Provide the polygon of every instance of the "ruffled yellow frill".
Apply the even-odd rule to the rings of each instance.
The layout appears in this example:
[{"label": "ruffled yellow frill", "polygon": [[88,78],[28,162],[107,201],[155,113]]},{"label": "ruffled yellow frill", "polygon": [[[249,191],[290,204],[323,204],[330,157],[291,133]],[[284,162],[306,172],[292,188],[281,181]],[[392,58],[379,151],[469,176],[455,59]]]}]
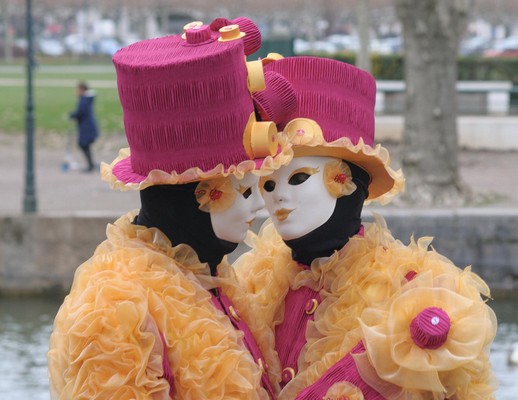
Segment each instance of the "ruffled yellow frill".
[{"label": "ruffled yellow frill", "polygon": [[399,193],[404,191],[405,181],[401,170],[395,171],[390,166],[390,157],[388,150],[379,145],[372,147],[364,142],[361,137],[355,145],[348,137],[343,137],[331,142],[326,142],[321,129],[317,122],[306,118],[296,118],[288,123],[283,130],[283,136],[287,136],[293,147],[294,157],[309,156],[325,156],[339,158],[353,163],[359,166],[369,173],[371,180],[369,187],[369,195],[366,201],[366,205],[373,201],[383,204],[387,204]]},{"label": "ruffled yellow frill", "polygon": [[[386,205],[405,189],[405,179],[402,170],[393,170],[390,166],[391,161],[388,150],[378,144],[374,147],[365,144],[361,137],[356,145],[352,144],[349,138],[344,137],[331,142],[318,143],[319,141],[311,142],[307,144],[299,146],[294,146],[293,150],[296,157],[303,156],[318,155],[341,158],[356,164],[368,171],[373,180],[369,187],[369,196],[365,203],[367,205],[373,202]],[[389,189],[381,188],[383,185],[377,181],[382,176],[388,176],[394,182]]]},{"label": "ruffled yellow frill", "polygon": [[132,190],[141,190],[154,185],[177,184],[182,184],[191,182],[230,176],[234,176],[238,179],[242,179],[246,173],[252,173],[258,176],[263,176],[268,175],[290,162],[293,156],[291,145],[286,138],[280,137],[279,142],[280,152],[274,156],[268,156],[262,160],[262,162],[259,167],[254,160],[246,160],[236,165],[231,165],[226,168],[223,164],[219,164],[209,171],[204,171],[198,167],[194,166],[179,174],[175,171],[167,172],[160,170],[151,170],[142,182],[134,183],[126,183],[121,181],[114,175],[112,171],[116,164],[130,156],[130,148],[121,149],[118,156],[111,164],[101,163],[101,179],[109,183],[111,188],[123,191]]},{"label": "ruffled yellow frill", "polygon": [[[121,218],[107,229],[107,240],[100,244],[91,258],[77,269],[71,290],[56,316],[48,356],[52,399],[169,399],[169,384],[163,377],[162,357],[163,353],[161,334],[167,347],[167,356],[174,378],[174,399],[267,399],[267,393],[260,385],[261,371],[244,345],[242,333],[234,329],[229,319],[213,306],[208,288],[220,286],[233,301],[247,303],[228,265],[221,265],[222,276],[211,279],[207,264],[201,263],[190,247],[183,245],[172,247],[168,239],[157,229],[133,225],[135,211]],[[244,306],[241,315],[249,317]]]},{"label": "ruffled yellow frill", "polygon": [[[293,399],[302,390],[315,382],[332,366],[348,354],[361,340],[367,349],[363,356],[355,356],[355,360],[363,379],[389,399],[443,399],[454,394],[458,400],[477,398],[491,399],[496,387],[488,359],[489,347],[495,335],[496,321],[494,314],[481,298],[481,294],[489,297],[489,287],[468,268],[460,270],[451,261],[430,249],[431,238],[412,239],[408,246],[394,239],[381,216],[376,218],[375,223],[366,225],[364,237],[354,236],[345,247],[328,258],[315,260],[310,269],[304,270],[291,259],[290,250],[282,241],[269,220],[264,224],[258,236],[250,234],[246,241],[253,249],[238,259],[235,265],[239,280],[252,294],[272,327],[282,321],[284,313],[283,302],[289,287],[295,289],[304,285],[320,292],[322,301],[315,313],[315,320],[308,323],[306,335],[307,340],[298,361],[299,373],[281,392],[279,399]],[[447,342],[437,350],[424,350],[415,345],[410,337],[409,325],[419,311],[430,306],[440,307],[447,312],[451,320],[451,327]]]},{"label": "ruffled yellow frill", "polygon": [[359,388],[352,384],[348,382],[338,382],[331,386],[325,395],[323,400],[345,400],[343,399],[352,400],[364,400],[363,394]]}]

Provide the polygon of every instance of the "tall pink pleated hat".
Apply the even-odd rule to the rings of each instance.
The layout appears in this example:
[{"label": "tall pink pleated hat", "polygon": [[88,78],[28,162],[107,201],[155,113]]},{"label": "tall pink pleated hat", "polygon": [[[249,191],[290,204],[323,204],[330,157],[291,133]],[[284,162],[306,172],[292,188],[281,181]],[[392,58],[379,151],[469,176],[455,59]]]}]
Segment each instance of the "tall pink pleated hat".
[{"label": "tall pink pleated hat", "polygon": [[118,90],[124,116],[124,126],[129,148],[121,150],[118,157],[110,164],[103,163],[101,170],[102,178],[110,183],[112,188],[141,190],[152,185],[163,184],[179,184],[232,175],[240,178],[248,172],[264,176],[290,161],[292,156],[291,145],[287,140],[279,140],[277,125],[283,125],[296,108],[296,95],[285,77],[275,72],[264,73],[261,60],[247,62],[245,57],[257,51],[261,44],[261,35],[256,25],[248,18],[241,17],[234,20],[219,18],[207,25],[197,21],[186,25],[182,34],[140,41],[118,51],[113,58],[117,79]]},{"label": "tall pink pleated hat", "polygon": [[376,201],[384,204],[388,202],[398,193],[404,190],[404,178],[402,172],[391,169],[389,152],[380,145],[374,146],[375,126],[375,116],[374,112],[376,89],[375,79],[367,72],[347,63],[324,58],[310,57],[299,57],[279,58],[274,55],[263,60],[265,71],[278,73],[288,80],[296,94],[297,100],[297,108],[288,118],[289,122],[281,127],[284,133],[293,145],[294,157],[309,156],[326,156],[338,158],[354,163],[366,171],[371,178],[367,202]]}]

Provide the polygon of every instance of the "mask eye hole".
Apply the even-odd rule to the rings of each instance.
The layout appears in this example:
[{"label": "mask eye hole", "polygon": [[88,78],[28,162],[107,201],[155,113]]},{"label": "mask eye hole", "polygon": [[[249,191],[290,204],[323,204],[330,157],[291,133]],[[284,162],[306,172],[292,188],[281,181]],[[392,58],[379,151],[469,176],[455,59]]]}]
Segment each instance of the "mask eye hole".
[{"label": "mask eye hole", "polygon": [[299,185],[305,182],[311,175],[308,174],[304,172],[300,172],[291,176],[288,182],[291,185]]},{"label": "mask eye hole", "polygon": [[248,187],[240,185],[239,186],[236,190],[246,199],[252,194],[252,187]]},{"label": "mask eye hole", "polygon": [[275,188],[276,184],[275,181],[271,180],[267,180],[263,185],[263,189],[268,192],[272,192]]},{"label": "mask eye hole", "polygon": [[288,182],[291,185],[299,185],[303,183],[311,176],[319,172],[318,168],[305,167],[295,170],[290,176]]},{"label": "mask eye hole", "polygon": [[242,194],[242,196],[246,199],[252,194],[252,190],[251,187],[247,188]]}]

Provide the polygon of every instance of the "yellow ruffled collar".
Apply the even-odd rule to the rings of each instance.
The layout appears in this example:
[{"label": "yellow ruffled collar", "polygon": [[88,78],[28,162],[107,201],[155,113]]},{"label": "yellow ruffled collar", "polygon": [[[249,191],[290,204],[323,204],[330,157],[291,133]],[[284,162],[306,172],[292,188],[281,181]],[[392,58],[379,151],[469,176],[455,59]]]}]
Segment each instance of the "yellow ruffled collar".
[{"label": "yellow ruffled collar", "polygon": [[[107,398],[168,398],[169,384],[161,378],[164,372],[162,357],[165,349],[175,381],[175,398],[250,399],[267,399],[267,394],[261,385],[261,370],[243,343],[243,333],[235,329],[228,317],[218,311],[202,282],[206,278],[210,284],[238,285],[229,277],[211,278],[205,264],[200,263],[193,250],[185,246],[171,247],[169,241],[157,229],[149,229],[131,224],[136,213],[132,211],[108,227],[107,239],[98,246],[94,255],[77,269],[72,288],[56,317],[49,353],[49,371],[53,392],[64,398],[96,398],[103,395]],[[234,304],[241,306],[234,298],[229,295]]]},{"label": "yellow ruffled collar", "polygon": [[347,256],[347,244],[342,248],[334,252],[331,256],[318,258],[314,260],[309,267],[302,265],[291,259],[291,250],[283,241],[276,231],[271,220],[267,220],[263,226],[262,230],[269,231],[271,235],[277,236],[272,238],[279,253],[283,254],[279,259],[289,261],[282,268],[286,271],[281,275],[286,278],[290,288],[294,290],[298,289],[303,286],[308,287],[315,291],[325,290],[330,288],[325,284],[332,282],[338,272],[336,267],[341,264],[342,260]]},{"label": "yellow ruffled collar", "polygon": [[245,320],[253,335],[268,365],[268,372],[275,391],[279,391],[280,364],[277,359],[273,344],[273,336],[263,315],[257,312],[256,306],[252,298],[240,286],[234,270],[225,256],[217,268],[218,276],[211,276],[208,264],[200,261],[195,251],[189,246],[185,244],[173,246],[170,240],[158,228],[149,228],[132,224],[139,210],[133,210],[108,227],[107,236],[110,241],[115,243],[135,239],[146,246],[153,250],[158,251],[175,260],[176,265],[184,274],[193,274],[201,286],[206,290],[221,288],[222,292],[231,299],[232,303],[239,307],[239,314]]},{"label": "yellow ruffled collar", "polygon": [[[240,281],[255,297],[273,327],[282,320],[284,311],[284,300],[289,288],[296,289],[304,285],[320,292],[322,300],[315,314],[315,321],[308,324],[307,339],[299,360],[299,374],[281,392],[279,399],[292,399],[303,389],[315,382],[333,365],[341,359],[361,340],[366,339],[358,319],[364,315],[364,310],[384,310],[390,304],[389,299],[397,298],[402,291],[412,287],[407,285],[409,273],[424,277],[429,274],[442,284],[445,278],[458,280],[459,286],[483,309],[480,295],[489,296],[488,286],[467,268],[463,272],[449,260],[430,249],[431,238],[425,237],[416,241],[412,238],[408,246],[393,238],[382,217],[375,216],[375,223],[365,225],[365,235],[352,237],[346,246],[329,257],[315,260],[309,269],[304,269],[291,259],[291,251],[284,243],[270,221],[265,222],[258,235],[250,235],[246,242],[253,250],[240,258],[235,264]],[[491,391],[491,385],[482,377],[472,376],[478,387]],[[488,339],[496,324],[488,310],[484,322],[489,332]],[[456,380],[460,385],[458,390],[468,390],[472,385],[464,386]],[[378,323],[379,317],[373,323]]]},{"label": "yellow ruffled collar", "polygon": [[[200,261],[195,251],[189,245],[183,244],[174,246],[164,233],[157,228],[149,228],[144,226],[133,224],[133,222],[138,213],[138,210],[133,210],[117,220],[114,225],[109,226],[107,232],[107,236],[110,241],[114,243],[122,241],[136,239],[151,249],[158,251],[175,260],[179,268],[185,273],[193,273],[197,278],[206,277],[210,277],[210,269],[208,264]],[[206,283],[210,282],[210,279],[202,279]],[[216,286],[210,286],[203,288],[210,289]],[[225,257],[223,264],[228,264]]]}]

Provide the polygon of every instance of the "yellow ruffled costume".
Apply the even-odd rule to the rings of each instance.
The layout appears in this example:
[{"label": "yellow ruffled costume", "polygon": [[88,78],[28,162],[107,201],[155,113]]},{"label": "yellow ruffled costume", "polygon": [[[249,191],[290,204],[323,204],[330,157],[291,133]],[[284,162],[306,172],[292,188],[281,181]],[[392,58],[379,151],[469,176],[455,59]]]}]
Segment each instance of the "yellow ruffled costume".
[{"label": "yellow ruffled costume", "polygon": [[[265,222],[258,236],[250,233],[246,243],[253,249],[239,258],[234,265],[240,282],[255,298],[259,314],[265,318],[270,328],[274,329],[284,318],[284,299],[289,290],[306,286],[319,292],[322,300],[306,330],[306,341],[298,360],[298,374],[282,390],[278,399],[293,399],[304,389],[318,381],[328,369],[346,356],[361,340],[367,351],[353,355],[356,366],[363,380],[387,399],[492,399],[496,386],[489,362],[489,348],[496,333],[496,317],[480,296],[490,296],[488,286],[468,268],[461,270],[444,257],[429,248],[431,238],[412,239],[408,246],[394,239],[381,216],[376,218],[375,222],[366,225],[364,236],[352,237],[346,246],[329,257],[315,260],[309,269],[304,269],[291,259],[291,251],[283,242],[270,221]],[[410,325],[418,313],[428,307],[440,307],[449,316],[451,323],[446,342],[437,349],[421,348],[415,344],[410,333]],[[336,384],[327,391],[327,399],[350,395],[351,386]],[[364,398],[358,393],[351,398]]]},{"label": "yellow ruffled costume", "polygon": [[273,379],[278,380],[279,368],[274,358],[273,347],[263,339],[262,327],[265,322],[260,318],[253,317],[253,307],[240,288],[232,268],[224,261],[218,268],[218,278],[210,276],[208,265],[200,262],[192,249],[184,245],[172,247],[170,241],[159,230],[131,224],[137,212],[132,212],[107,227],[107,240],[100,244],[92,257],[77,269],[71,290],[56,316],[48,356],[52,399],[169,399],[169,384],[165,377],[162,362],[165,344],[169,364],[174,378],[174,399],[267,399],[268,395],[261,385],[261,370],[243,343],[243,333],[233,328],[230,319],[213,305],[209,289],[219,287],[239,309],[240,316],[246,321],[264,355]]}]

